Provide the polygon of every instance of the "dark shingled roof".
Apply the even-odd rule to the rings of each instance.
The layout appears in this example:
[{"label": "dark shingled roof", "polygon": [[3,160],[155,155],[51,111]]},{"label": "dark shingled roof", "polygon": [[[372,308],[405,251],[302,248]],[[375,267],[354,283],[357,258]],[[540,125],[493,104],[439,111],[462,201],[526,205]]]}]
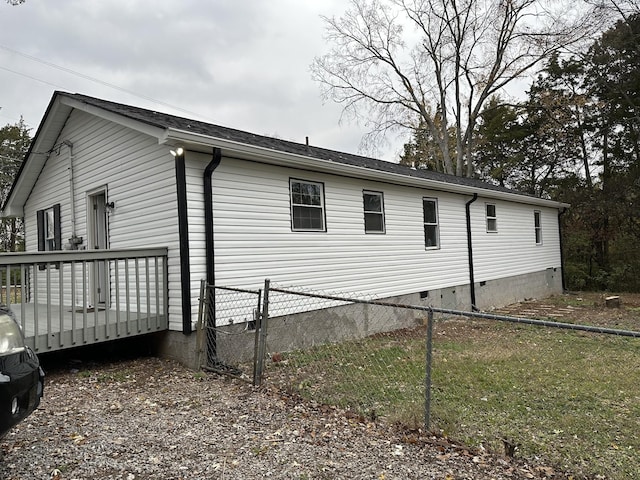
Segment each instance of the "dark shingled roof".
[{"label": "dark shingled roof", "polygon": [[367,157],[345,153],[294,142],[269,137],[176,116],[128,105],[116,103],[79,94],[73,94],[62,92],[57,93],[87,104],[97,107],[149,125],[161,128],[171,128],[273,150],[337,163],[363,167],[374,170],[418,178],[422,178],[445,183],[501,192],[533,197],[529,195],[472,178],[460,177],[427,170],[418,170],[404,165]]}]

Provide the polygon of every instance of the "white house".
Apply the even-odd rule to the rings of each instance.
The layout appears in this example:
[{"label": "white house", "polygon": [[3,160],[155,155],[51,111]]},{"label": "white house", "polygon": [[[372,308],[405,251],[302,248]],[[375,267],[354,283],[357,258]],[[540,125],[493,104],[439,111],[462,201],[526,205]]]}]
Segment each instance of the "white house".
[{"label": "white house", "polygon": [[168,345],[190,344],[197,313],[200,281],[241,288],[261,288],[265,278],[283,284],[330,291],[366,293],[380,299],[411,295],[450,308],[485,308],[563,291],[559,217],[568,205],[523,194],[475,180],[408,168],[397,164],[253,134],[77,94],[55,92],[3,209],[3,216],[24,216],[27,251],[69,249],[123,249],[137,247],[168,247]]}]

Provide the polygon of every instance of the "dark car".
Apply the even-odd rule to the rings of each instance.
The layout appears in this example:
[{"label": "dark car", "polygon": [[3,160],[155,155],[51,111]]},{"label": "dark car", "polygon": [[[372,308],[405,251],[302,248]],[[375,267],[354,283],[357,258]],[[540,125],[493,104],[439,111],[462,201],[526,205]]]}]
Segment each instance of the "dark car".
[{"label": "dark car", "polygon": [[29,347],[25,346],[23,333],[12,311],[4,305],[0,305],[0,439],[4,436],[10,429],[34,411],[38,406],[43,395],[44,381],[44,373],[41,367],[37,356]]}]

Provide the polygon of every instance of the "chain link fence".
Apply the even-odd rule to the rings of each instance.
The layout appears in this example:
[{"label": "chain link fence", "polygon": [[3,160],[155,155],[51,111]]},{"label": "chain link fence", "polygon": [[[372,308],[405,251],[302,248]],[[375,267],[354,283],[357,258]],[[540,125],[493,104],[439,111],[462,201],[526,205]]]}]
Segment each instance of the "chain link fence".
[{"label": "chain link fence", "polygon": [[[261,380],[257,376],[263,369],[263,361],[266,357],[264,348],[262,304],[262,290],[254,290],[213,286],[202,282],[201,287],[197,329],[197,346],[198,364],[204,369],[245,379],[252,377],[253,384],[259,384]],[[253,365],[247,366],[247,359],[253,359]]]},{"label": "chain link fence", "polygon": [[[372,419],[391,416],[395,420],[422,425],[428,415],[425,410],[428,392],[427,383],[427,330],[429,307],[387,302],[376,302],[373,298],[335,293],[329,294],[298,289],[271,287],[269,291],[269,331],[266,348],[270,355],[265,372],[265,382],[319,403],[334,405],[353,410],[359,414]],[[282,342],[282,332],[289,336],[293,331],[299,340],[295,348],[288,342]]]},{"label": "chain link fence", "polygon": [[[428,306],[434,299],[398,298],[387,302],[361,296],[271,286],[267,281],[263,291],[231,293],[233,309],[223,308],[222,295],[216,295],[217,321],[233,317],[218,335],[218,352],[225,351],[224,342],[239,352],[236,342],[243,335],[252,335],[254,360],[244,364],[246,372],[252,371],[254,384],[262,382],[314,402],[338,406],[353,411],[363,419],[378,419],[410,429],[449,437],[480,450],[527,458],[542,466],[539,475],[550,477],[560,471],[571,472],[575,478],[640,478],[640,332],[640,303],[613,310],[578,297],[561,297],[489,313]],[[240,318],[251,318],[252,325],[242,328]],[[241,304],[247,313],[238,317]]]}]

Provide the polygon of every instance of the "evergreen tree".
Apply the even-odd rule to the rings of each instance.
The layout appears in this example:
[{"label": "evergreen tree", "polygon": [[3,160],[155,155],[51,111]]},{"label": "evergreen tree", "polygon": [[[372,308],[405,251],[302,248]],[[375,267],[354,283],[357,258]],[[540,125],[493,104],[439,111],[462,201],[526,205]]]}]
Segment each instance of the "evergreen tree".
[{"label": "evergreen tree", "polygon": [[[22,118],[15,125],[8,124],[0,129],[0,205],[4,205],[9,193],[14,179],[28,150],[31,140],[29,131]],[[22,219],[12,218],[3,218],[0,223],[0,251],[13,251],[22,250],[24,241],[22,230],[23,226]]]},{"label": "evergreen tree", "polygon": [[528,133],[522,123],[522,117],[518,107],[503,104],[499,97],[492,97],[480,116],[478,124],[475,154],[475,162],[481,178],[490,181],[494,181],[502,186],[515,187],[516,172],[523,163],[524,158],[522,144]]}]

